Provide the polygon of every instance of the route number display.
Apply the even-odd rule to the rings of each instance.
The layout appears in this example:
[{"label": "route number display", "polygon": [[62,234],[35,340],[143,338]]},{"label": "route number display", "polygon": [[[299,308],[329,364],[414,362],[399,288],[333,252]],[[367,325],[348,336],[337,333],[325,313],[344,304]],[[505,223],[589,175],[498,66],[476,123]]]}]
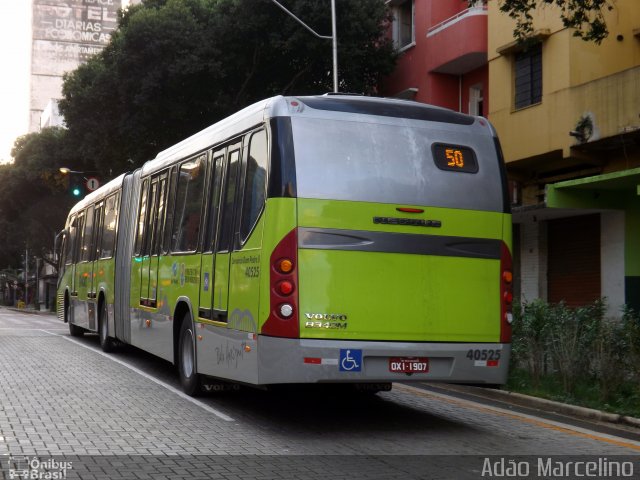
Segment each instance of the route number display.
[{"label": "route number display", "polygon": [[432,147],[432,151],[435,163],[439,169],[444,170],[457,172],[478,173],[478,163],[474,152],[471,148],[458,145],[453,145],[436,143]]}]

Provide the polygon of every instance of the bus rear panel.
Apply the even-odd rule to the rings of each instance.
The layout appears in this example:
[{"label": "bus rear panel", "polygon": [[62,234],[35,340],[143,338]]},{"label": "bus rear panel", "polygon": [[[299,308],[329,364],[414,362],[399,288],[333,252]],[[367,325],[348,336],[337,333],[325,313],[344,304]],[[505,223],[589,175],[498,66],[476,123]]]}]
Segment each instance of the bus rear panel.
[{"label": "bus rear panel", "polygon": [[[269,263],[269,314],[259,337],[258,383],[433,381],[460,383],[504,384],[509,361],[511,282],[511,223],[505,191],[505,175],[494,131],[486,120],[405,102],[330,97],[289,100],[290,117],[272,119],[278,151],[272,156],[271,179],[265,215],[266,229],[281,232]],[[293,265],[291,272],[282,272],[279,264],[284,258]]]}]

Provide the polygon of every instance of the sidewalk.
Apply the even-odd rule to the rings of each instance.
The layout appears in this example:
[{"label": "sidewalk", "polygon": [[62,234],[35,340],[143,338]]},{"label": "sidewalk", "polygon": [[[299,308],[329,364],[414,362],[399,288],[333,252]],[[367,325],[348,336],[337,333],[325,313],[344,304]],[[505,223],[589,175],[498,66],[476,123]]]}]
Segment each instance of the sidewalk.
[{"label": "sidewalk", "polygon": [[632,417],[611,413],[550,400],[508,391],[488,388],[446,384],[433,384],[437,387],[454,392],[458,392],[482,398],[495,400],[521,406],[579,418],[594,421],[628,426],[640,429],[640,419]]}]

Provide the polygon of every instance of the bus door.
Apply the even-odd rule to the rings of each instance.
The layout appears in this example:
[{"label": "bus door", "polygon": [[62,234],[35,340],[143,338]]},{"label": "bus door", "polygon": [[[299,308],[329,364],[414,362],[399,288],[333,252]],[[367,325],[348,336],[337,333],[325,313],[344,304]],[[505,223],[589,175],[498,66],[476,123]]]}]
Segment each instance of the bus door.
[{"label": "bus door", "polygon": [[76,222],[76,226],[75,241],[73,247],[73,276],[71,292],[70,294],[74,303],[78,299],[81,276],[80,262],[82,261],[82,246],[84,234],[85,216],[85,211],[79,213]]},{"label": "bus door", "polygon": [[75,289],[75,268],[77,260],[76,253],[76,248],[78,241],[78,226],[77,228],[78,219],[75,214],[74,214],[69,223],[67,235],[64,236],[63,245],[64,264],[65,274],[65,283],[69,290],[70,295],[74,295]]},{"label": "bus door", "polygon": [[164,173],[151,179],[151,183],[149,188],[147,204],[149,208],[146,220],[146,232],[143,244],[140,291],[140,304],[148,307],[157,308],[157,302],[159,258],[160,256],[166,198],[167,186],[167,174]]},{"label": "bus door", "polygon": [[80,307],[78,311],[74,309],[74,319],[76,324],[83,327],[89,328],[89,314],[87,302],[90,298],[93,270],[92,254],[94,206],[90,205],[83,216],[79,217],[80,223],[79,227],[81,232],[79,239],[78,250],[79,257],[76,266],[75,283],[76,307]]},{"label": "bus door", "polygon": [[241,174],[239,174],[236,216],[236,226],[234,230],[234,237],[229,274],[229,329],[257,333],[257,321],[259,317],[259,307],[261,275],[269,276],[269,272],[260,272],[264,223],[260,218],[266,199],[266,174],[268,163],[268,143],[265,129],[261,129],[246,135],[243,149]]},{"label": "bus door", "polygon": [[87,300],[88,298],[88,314],[89,328],[97,331],[97,299],[101,274],[100,267],[98,263],[100,247],[104,207],[104,202],[101,202],[95,206],[93,224],[91,246],[89,254],[89,261],[91,265],[91,273],[88,282]]},{"label": "bus door", "polygon": [[237,183],[240,165],[241,142],[228,146],[226,156],[226,162],[214,153],[214,175],[221,170],[226,170],[224,177],[222,178],[221,199],[219,203],[219,212],[211,212],[218,217],[216,242],[210,259],[211,273],[209,279],[204,273],[201,277],[201,293],[206,301],[210,299],[211,311],[210,309],[211,320],[223,322],[228,322],[229,274],[233,235],[234,208],[237,191]]},{"label": "bus door", "polygon": [[[205,230],[201,263],[199,314],[200,318],[212,320],[214,316],[213,306],[214,298],[213,292],[216,243],[220,211],[222,186],[226,163],[225,149],[214,151],[210,158],[209,179],[208,183],[209,187],[207,203],[207,219]],[[214,318],[219,319],[218,314]]]},{"label": "bus door", "polygon": [[135,277],[140,280],[138,286],[133,288],[138,289],[139,299],[139,304],[143,306],[147,306],[148,283],[150,258],[148,252],[148,239],[150,202],[149,187],[149,177],[143,181],[141,188],[137,230],[135,249],[135,254],[134,267],[137,263],[138,268],[138,272],[134,272]]}]

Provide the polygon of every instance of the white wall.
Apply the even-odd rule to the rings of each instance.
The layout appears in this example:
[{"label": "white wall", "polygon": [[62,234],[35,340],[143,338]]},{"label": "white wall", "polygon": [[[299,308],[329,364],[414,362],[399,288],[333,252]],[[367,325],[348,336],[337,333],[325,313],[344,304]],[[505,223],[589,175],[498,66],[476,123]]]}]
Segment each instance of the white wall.
[{"label": "white wall", "polygon": [[621,309],[625,302],[625,265],[624,258],[625,216],[623,211],[610,211],[601,214],[601,295],[607,298],[608,307],[607,316],[619,317],[621,313]]},{"label": "white wall", "polygon": [[521,223],[521,244],[520,251],[521,301],[529,302],[538,298],[547,299],[547,246],[546,223],[538,220],[534,215]]}]

